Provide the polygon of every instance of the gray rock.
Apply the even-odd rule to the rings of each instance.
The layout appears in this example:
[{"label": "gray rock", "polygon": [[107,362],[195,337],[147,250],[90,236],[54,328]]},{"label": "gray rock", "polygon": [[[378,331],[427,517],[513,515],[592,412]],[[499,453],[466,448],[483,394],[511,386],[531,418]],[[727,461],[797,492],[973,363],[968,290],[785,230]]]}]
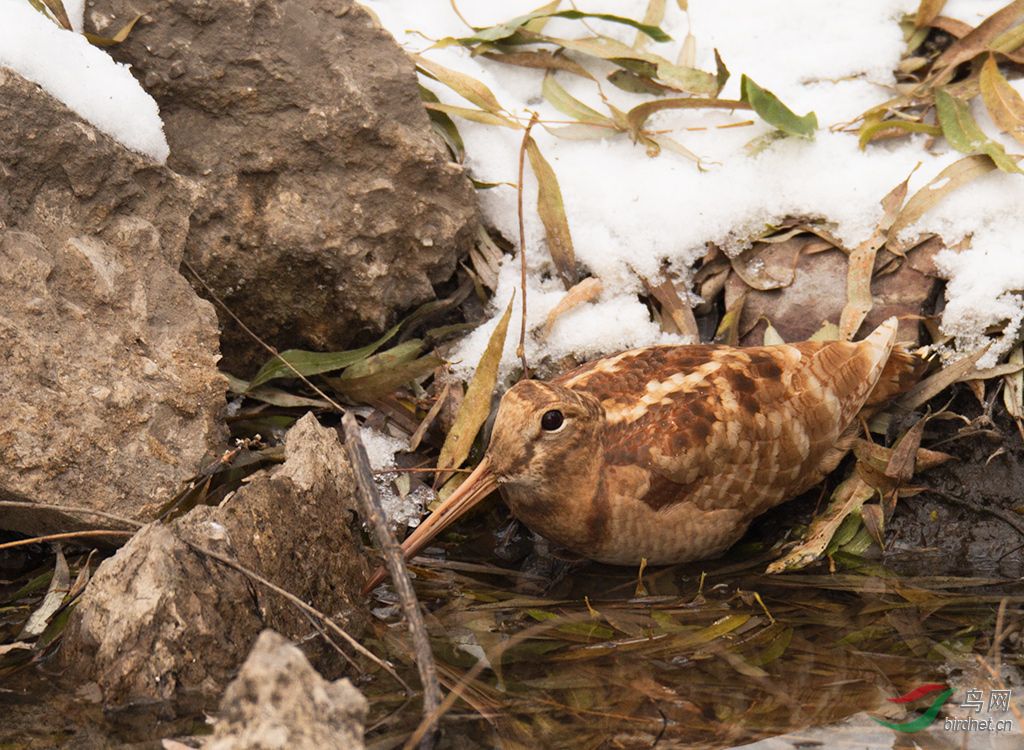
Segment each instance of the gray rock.
[{"label": "gray rock", "polygon": [[[87,13],[87,26],[109,32],[140,12],[145,14],[126,41],[110,52],[128,64],[160,105],[171,150],[170,167],[203,183],[207,192],[193,215],[186,256],[242,320],[275,346],[335,350],[390,324],[399,312],[434,298],[433,285],[449,278],[471,244],[477,219],[475,195],[463,168],[451,162],[432,132],[420,101],[412,62],[353,0],[170,0],[156,4],[139,0],[96,0]],[[222,316],[227,369],[239,371],[267,358],[228,318]]]},{"label": "gray rock", "polygon": [[300,643],[320,669],[335,677],[342,669],[342,657],[321,639],[312,621],[283,598],[228,567],[191,548],[183,539],[230,557],[332,617],[349,634],[358,638],[370,618],[359,592],[367,573],[365,554],[350,528],[354,482],[339,437],[307,414],[286,435],[286,461],[274,469],[260,472],[219,507],[200,507],[169,525],[148,525],[110,559],[102,563],[77,606],[65,634],[63,659],[75,676],[97,682],[108,710],[148,704],[170,714],[211,708],[262,627],[274,627]]},{"label": "gray rock", "polygon": [[266,629],[260,635],[236,679],[228,686],[221,704],[221,712],[212,737],[204,744],[205,750],[357,750],[364,747],[363,734],[368,705],[362,694],[345,678],[328,683],[310,665],[301,651],[276,632]]},{"label": "gray rock", "polygon": [[[89,125],[35,85],[10,70],[0,70],[0,378],[0,496],[64,506],[85,506],[144,520],[199,468],[205,455],[218,449],[226,436],[223,423],[225,380],[217,371],[218,331],[212,306],[197,296],[178,272],[196,190],[190,181],[129,151]],[[0,510],[0,527],[34,533],[98,524],[96,516]]]}]

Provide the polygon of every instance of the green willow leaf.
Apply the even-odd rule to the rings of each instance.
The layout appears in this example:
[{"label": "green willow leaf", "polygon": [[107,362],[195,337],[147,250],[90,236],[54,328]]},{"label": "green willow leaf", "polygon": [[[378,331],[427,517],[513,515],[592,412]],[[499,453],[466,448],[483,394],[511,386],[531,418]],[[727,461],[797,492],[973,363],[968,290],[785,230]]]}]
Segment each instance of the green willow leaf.
[{"label": "green willow leaf", "polygon": [[744,74],[741,79],[741,99],[751,105],[756,113],[766,122],[776,128],[790,135],[806,138],[813,138],[818,125],[816,114],[812,111],[803,116],[798,116],[784,104],[771,91],[762,88]]},{"label": "green willow leaf", "polygon": [[1004,147],[988,138],[978,125],[971,113],[969,103],[950,94],[944,89],[936,89],[935,94],[935,101],[937,116],[945,138],[954,149],[966,154],[983,154],[989,157],[998,168],[1007,173],[1020,173],[1024,172],[1013,158],[1006,153]]},{"label": "green willow leaf", "polygon": [[295,371],[307,376],[340,370],[364,359],[372,354],[396,334],[402,324],[397,324],[376,341],[361,348],[336,352],[318,352],[302,350],[286,350],[263,365],[249,384],[250,390],[274,379],[296,377]]}]

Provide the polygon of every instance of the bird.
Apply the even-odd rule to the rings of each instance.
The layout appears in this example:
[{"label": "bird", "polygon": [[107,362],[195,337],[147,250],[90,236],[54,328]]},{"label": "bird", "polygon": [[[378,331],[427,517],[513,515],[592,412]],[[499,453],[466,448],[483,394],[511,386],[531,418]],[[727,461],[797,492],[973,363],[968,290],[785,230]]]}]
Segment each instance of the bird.
[{"label": "bird", "polygon": [[[588,362],[548,381],[521,379],[501,397],[484,457],[463,482],[401,545],[407,559],[494,491],[499,490],[514,516],[535,532],[585,558],[614,565],[669,564],[716,558],[739,540],[755,517],[816,485],[837,467],[860,433],[862,419],[911,387],[919,378],[925,361],[896,343],[898,321],[890,317],[861,341],[813,341],[752,347],[717,345],[658,345],[634,349]],[[386,575],[379,568],[365,588],[371,590]]]}]

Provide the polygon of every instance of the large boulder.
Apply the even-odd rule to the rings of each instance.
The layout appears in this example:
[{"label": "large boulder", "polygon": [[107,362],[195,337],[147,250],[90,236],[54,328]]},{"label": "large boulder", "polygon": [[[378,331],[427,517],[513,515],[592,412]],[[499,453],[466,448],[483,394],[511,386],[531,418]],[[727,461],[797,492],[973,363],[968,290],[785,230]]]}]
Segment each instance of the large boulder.
[{"label": "large boulder", "polygon": [[265,629],[260,635],[237,677],[226,689],[213,735],[204,745],[205,750],[359,750],[364,747],[363,735],[368,706],[366,699],[346,678],[328,683],[314,670],[300,650],[274,631]]},{"label": "large boulder", "polygon": [[[135,518],[148,518],[226,439],[223,423],[225,380],[217,371],[218,331],[213,307],[195,294],[178,272],[196,192],[192,182],[128,150],[88,124],[41,89],[8,69],[0,70],[0,353],[0,496],[63,506],[83,506]],[[97,517],[72,513],[3,510],[0,528],[39,533],[98,523]]]},{"label": "large boulder", "polygon": [[[206,196],[193,213],[186,255],[233,311],[260,335],[279,347],[338,349],[389,325],[400,311],[434,298],[433,285],[449,278],[472,241],[476,224],[476,196],[462,167],[451,162],[433,133],[421,103],[412,62],[359,5],[348,0],[175,0],[96,0],[87,10],[86,26],[109,33],[139,12],[145,14],[124,43],[110,50],[115,58],[128,63],[160,106],[171,151],[169,166],[206,186]],[[228,318],[222,317],[227,368],[238,370],[266,357]]]},{"label": "large boulder", "polygon": [[115,709],[144,705],[156,707],[165,715],[211,709],[261,629],[271,626],[301,644],[315,665],[331,677],[341,673],[342,657],[318,635],[318,626],[294,605],[234,569],[212,559],[195,546],[227,556],[322,611],[355,638],[363,632],[370,618],[359,592],[368,572],[363,550],[350,527],[354,516],[353,477],[337,432],[321,426],[308,414],[285,436],[286,460],[281,466],[260,472],[219,507],[198,507],[170,525],[151,524],[134,536],[116,555],[102,563],[76,607],[64,637],[63,660],[76,676],[98,683],[105,707]]}]

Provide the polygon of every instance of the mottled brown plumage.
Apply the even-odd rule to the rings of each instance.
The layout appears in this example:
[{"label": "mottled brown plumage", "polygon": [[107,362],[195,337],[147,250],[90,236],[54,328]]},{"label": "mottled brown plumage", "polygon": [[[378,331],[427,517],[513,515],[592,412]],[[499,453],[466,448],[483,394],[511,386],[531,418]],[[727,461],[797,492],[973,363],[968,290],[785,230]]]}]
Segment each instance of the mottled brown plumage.
[{"label": "mottled brown plumage", "polygon": [[660,346],[641,348],[593,361],[548,382],[521,380],[502,397],[485,459],[464,484],[402,546],[410,555],[497,486],[515,515],[535,531],[588,558],[613,564],[670,563],[716,556],[736,542],[756,515],[810,488],[836,467],[859,430],[858,415],[906,389],[919,371],[920,360],[894,347],[897,322],[891,318],[861,342],[816,342],[749,348],[718,346]]}]

